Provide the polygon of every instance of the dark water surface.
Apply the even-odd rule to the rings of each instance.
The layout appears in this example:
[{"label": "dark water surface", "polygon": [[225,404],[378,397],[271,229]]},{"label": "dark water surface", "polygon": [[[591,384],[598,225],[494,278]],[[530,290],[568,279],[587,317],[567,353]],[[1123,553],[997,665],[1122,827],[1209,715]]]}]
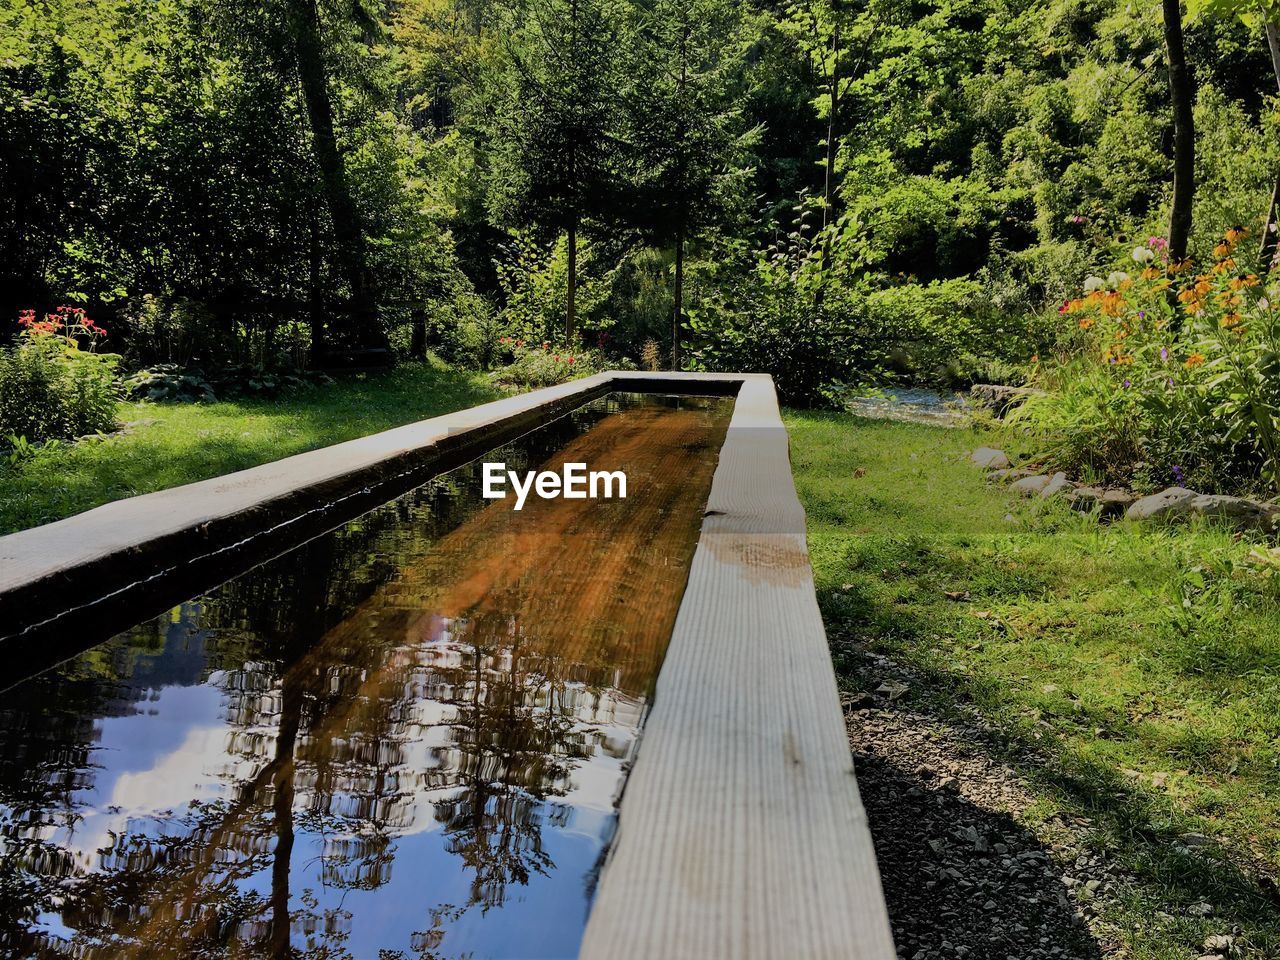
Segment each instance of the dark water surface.
[{"label": "dark water surface", "polygon": [[732,400],[614,394],[481,458],[521,470],[570,462],[628,473],[626,500],[529,500],[519,514],[508,501],[483,501],[479,461],[452,471],[327,534],[101,644],[0,696],[0,956],[409,958],[568,957],[576,953],[615,813],[615,801],[678,608]]}]

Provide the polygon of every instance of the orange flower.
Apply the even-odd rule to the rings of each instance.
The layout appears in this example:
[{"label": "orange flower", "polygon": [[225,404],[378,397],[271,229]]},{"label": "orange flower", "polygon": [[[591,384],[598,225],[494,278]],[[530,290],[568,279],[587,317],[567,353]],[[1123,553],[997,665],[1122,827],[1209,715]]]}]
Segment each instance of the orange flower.
[{"label": "orange flower", "polygon": [[1205,359],[1203,355],[1199,353],[1192,353],[1184,363],[1184,367],[1191,369],[1204,363]]},{"label": "orange flower", "polygon": [[1161,271],[1154,267],[1147,267],[1140,274],[1141,278],[1145,280],[1153,280],[1159,277],[1161,273]]},{"label": "orange flower", "polygon": [[1213,252],[1214,256],[1220,259],[1227,257],[1231,251],[1231,247],[1226,243],[1220,243],[1214,247]]},{"label": "orange flower", "polygon": [[1088,329],[1094,325],[1095,321],[1093,317],[1084,317],[1079,320],[1079,329]]},{"label": "orange flower", "polygon": [[1221,326],[1226,329],[1231,329],[1240,325],[1243,319],[1239,314],[1233,313],[1227,313],[1222,318],[1220,322]]},{"label": "orange flower", "polygon": [[1234,244],[1248,235],[1247,229],[1240,227],[1234,227],[1226,230],[1225,237],[1228,243]]}]

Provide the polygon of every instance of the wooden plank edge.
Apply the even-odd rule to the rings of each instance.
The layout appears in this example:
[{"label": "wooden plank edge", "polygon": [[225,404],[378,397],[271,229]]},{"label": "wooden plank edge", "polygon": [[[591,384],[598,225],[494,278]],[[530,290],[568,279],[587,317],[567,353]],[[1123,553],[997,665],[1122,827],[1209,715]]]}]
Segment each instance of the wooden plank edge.
[{"label": "wooden plank edge", "polygon": [[788,442],[770,379],[744,378],[715,475],[704,524],[637,757],[624,789],[616,832],[592,907],[580,955],[588,960],[643,958],[841,958],[845,960],[889,960],[896,957],[869,829],[860,799],[807,552],[803,515],[791,477]]}]

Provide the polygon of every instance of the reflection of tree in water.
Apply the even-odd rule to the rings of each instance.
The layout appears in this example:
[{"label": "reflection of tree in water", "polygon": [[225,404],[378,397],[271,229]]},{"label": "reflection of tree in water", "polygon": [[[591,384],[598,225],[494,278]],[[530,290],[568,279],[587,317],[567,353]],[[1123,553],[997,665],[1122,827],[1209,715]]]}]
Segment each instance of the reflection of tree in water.
[{"label": "reflection of tree in water", "polygon": [[[564,794],[571,767],[567,746],[576,729],[572,718],[562,710],[553,658],[534,658],[537,671],[530,668],[519,638],[506,650],[475,646],[467,659],[471,662],[454,682],[455,696],[447,700],[458,712],[452,723],[455,775],[462,789],[435,803],[435,816],[444,826],[450,852],[459,855],[473,874],[469,905],[479,904],[486,910],[503,904],[507,885],[528,883],[531,873],[544,873],[555,865],[542,848],[541,823],[546,797]],[[540,710],[534,702],[541,691],[547,691],[547,706]]]},{"label": "reflection of tree in water", "polygon": [[[701,510],[701,498],[683,508],[671,485],[652,484],[650,491],[601,514],[595,539],[577,536],[580,506],[559,501],[513,532],[509,513],[489,508],[446,535],[437,502],[400,502],[222,588],[205,607],[191,606],[183,623],[146,627],[28,685],[6,719],[23,732],[0,763],[0,801],[10,812],[0,832],[0,945],[31,956],[248,957],[347,957],[352,918],[344,905],[347,892],[378,889],[391,879],[398,837],[432,816],[470,879],[467,903],[421,906],[424,927],[411,946],[421,957],[436,956],[459,917],[478,906],[482,914],[505,903],[510,889],[554,870],[542,831],[564,827],[572,808],[553,802],[570,790],[570,772],[586,757],[624,752],[595,722],[618,698],[635,703],[652,684],[683,584],[681,557]],[[75,822],[75,792],[93,787],[94,718],[134,714],[163,685],[215,684],[223,696],[226,735],[221,754],[206,757],[205,774],[228,785],[222,797],[131,820],[88,863],[73,862],[50,826]],[[707,418],[693,415],[669,439],[678,463],[656,458],[655,468],[687,485],[689,439],[706,441]],[[612,451],[630,451],[648,435],[624,421],[596,436]],[[70,941],[26,933],[39,913],[59,913]],[[187,674],[167,678],[135,670],[137,658],[154,655],[156,674],[181,661]],[[298,862],[299,836],[322,842],[320,861]],[[645,603],[627,603],[636,569],[646,569]],[[561,459],[597,460],[570,443]],[[177,655],[200,637],[193,666]],[[634,521],[641,510],[661,520],[648,528]],[[565,561],[566,537],[580,552]]]}]

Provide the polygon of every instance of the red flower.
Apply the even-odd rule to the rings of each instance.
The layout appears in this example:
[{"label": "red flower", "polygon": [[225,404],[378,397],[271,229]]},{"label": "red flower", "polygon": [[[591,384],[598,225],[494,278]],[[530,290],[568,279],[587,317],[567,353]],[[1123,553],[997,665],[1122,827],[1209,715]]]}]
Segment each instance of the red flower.
[{"label": "red flower", "polygon": [[23,327],[31,327],[35,322],[35,311],[31,309],[20,311],[18,318],[19,325]]},{"label": "red flower", "polygon": [[573,364],[574,362],[574,358],[575,357],[571,356],[567,359],[568,364]]}]

